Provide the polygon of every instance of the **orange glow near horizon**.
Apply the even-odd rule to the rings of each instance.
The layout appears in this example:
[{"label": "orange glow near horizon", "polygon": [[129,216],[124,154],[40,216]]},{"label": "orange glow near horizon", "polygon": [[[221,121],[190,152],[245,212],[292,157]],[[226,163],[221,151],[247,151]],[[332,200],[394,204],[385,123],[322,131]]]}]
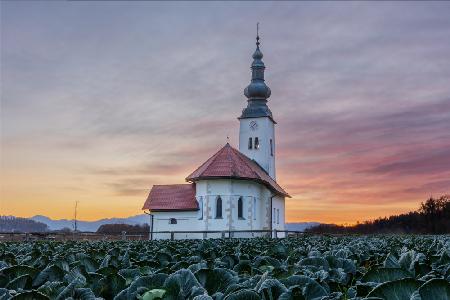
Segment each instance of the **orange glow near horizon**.
[{"label": "orange glow near horizon", "polygon": [[[13,215],[21,217],[30,217],[36,215],[44,215],[54,219],[73,219],[75,201],[79,201],[78,210],[78,219],[88,221],[116,217],[128,217],[142,213],[141,208],[152,184],[167,184],[184,182],[183,178],[199,164],[208,158],[208,154],[201,152],[195,164],[162,174],[164,167],[155,163],[154,167],[150,166],[147,174],[137,167],[119,167],[102,170],[89,170],[82,174],[56,166],[47,165],[46,169],[38,169],[26,164],[20,168],[4,168],[2,174],[2,198],[1,207],[2,215]],[[280,168],[278,172],[279,182],[291,193],[292,198],[286,200],[286,222],[319,222],[351,225],[359,222],[415,210],[419,207],[420,202],[425,200],[426,194],[408,197],[408,193],[392,194],[398,198],[389,197],[389,190],[393,190],[403,183],[389,184],[376,183],[348,189],[335,184],[331,177],[328,182],[320,176],[313,178],[303,173],[288,169],[284,170]],[[161,172],[159,176],[152,174],[152,168]],[[296,180],[304,184],[295,185]],[[119,183],[114,183],[120,177]]]}]

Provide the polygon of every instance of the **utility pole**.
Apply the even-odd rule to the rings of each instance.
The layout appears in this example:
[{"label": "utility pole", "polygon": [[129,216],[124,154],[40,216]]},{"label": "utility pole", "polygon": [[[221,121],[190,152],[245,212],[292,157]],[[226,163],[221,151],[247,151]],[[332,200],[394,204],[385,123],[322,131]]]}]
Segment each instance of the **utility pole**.
[{"label": "utility pole", "polygon": [[74,217],[74,232],[77,232],[77,209],[78,201],[75,201]]}]

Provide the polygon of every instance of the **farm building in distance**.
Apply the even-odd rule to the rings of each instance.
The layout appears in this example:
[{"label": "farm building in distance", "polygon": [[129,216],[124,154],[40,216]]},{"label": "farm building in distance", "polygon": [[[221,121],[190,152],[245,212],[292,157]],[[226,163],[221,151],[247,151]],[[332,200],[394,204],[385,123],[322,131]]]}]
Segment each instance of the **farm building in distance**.
[{"label": "farm building in distance", "polygon": [[[153,185],[142,210],[148,210],[151,217],[150,228],[153,238],[158,239],[171,237],[170,233],[157,233],[164,231],[219,231],[223,232],[245,230],[285,230],[285,197],[290,197],[286,191],[276,183],[275,156],[276,152],[275,133],[275,121],[267,104],[271,91],[264,81],[264,74],[265,66],[262,60],[263,55],[259,47],[259,36],[257,36],[256,49],[253,56],[251,83],[245,88],[244,93],[248,100],[248,104],[238,119],[240,123],[239,140],[239,150],[232,147],[228,143],[206,161],[186,178],[187,184],[162,185]],[[206,236],[202,233],[177,233],[176,238],[202,238]],[[259,234],[241,232],[233,234],[236,237],[255,236]],[[209,234],[208,237],[219,237],[221,233]]]}]

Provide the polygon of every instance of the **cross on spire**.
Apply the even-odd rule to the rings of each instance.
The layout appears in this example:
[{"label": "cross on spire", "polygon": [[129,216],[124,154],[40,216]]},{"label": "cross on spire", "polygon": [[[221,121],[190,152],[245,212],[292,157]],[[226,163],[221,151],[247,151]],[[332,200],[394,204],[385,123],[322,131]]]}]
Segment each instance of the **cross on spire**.
[{"label": "cross on spire", "polygon": [[257,22],[257,33],[256,42],[257,40],[256,44],[259,48],[260,43],[259,40],[260,39],[259,34],[259,22]]}]

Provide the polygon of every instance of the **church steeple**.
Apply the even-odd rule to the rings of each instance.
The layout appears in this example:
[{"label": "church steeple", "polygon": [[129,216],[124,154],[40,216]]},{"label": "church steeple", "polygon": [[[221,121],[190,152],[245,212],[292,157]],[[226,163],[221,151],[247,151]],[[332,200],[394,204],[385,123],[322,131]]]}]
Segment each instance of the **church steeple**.
[{"label": "church steeple", "polygon": [[256,45],[256,49],[253,55],[253,62],[251,66],[252,76],[250,84],[245,88],[244,93],[247,98],[247,107],[242,111],[242,115],[238,118],[240,123],[239,140],[239,151],[258,163],[274,180],[276,179],[275,160],[276,149],[275,140],[275,121],[273,120],[272,113],[267,105],[267,101],[271,94],[271,89],[265,84],[264,75],[265,66],[262,60],[263,55],[260,49],[260,40],[258,31],[257,29]]},{"label": "church steeple", "polygon": [[251,67],[252,72],[252,76],[250,84],[246,87],[244,91],[244,95],[248,98],[248,103],[246,108],[242,111],[242,115],[238,119],[247,118],[268,117],[272,120],[272,113],[267,105],[267,100],[270,96],[271,92],[270,88],[266,84],[264,78],[264,74],[265,66],[263,60],[262,62],[263,55],[260,49],[260,39],[258,30],[257,26],[256,49],[252,56],[253,60]]}]

